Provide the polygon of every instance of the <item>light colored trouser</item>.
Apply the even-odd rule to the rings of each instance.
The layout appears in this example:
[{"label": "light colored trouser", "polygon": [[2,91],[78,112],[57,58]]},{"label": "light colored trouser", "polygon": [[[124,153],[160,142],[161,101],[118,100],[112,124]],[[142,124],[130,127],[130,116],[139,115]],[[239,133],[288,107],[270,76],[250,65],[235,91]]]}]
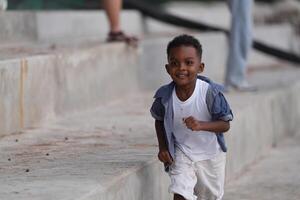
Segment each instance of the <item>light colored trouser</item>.
[{"label": "light colored trouser", "polygon": [[2,10],[6,10],[7,8],[7,0],[0,0],[0,12]]},{"label": "light colored trouser", "polygon": [[171,179],[171,184],[169,188],[169,192],[183,196],[187,200],[221,200],[223,196],[224,192],[225,169],[226,159],[226,155],[224,152],[220,152],[217,156],[211,159],[195,162],[191,161],[183,152],[176,148],[175,158],[175,162],[171,165],[169,175]]},{"label": "light colored trouser", "polygon": [[225,84],[231,84],[238,85],[242,84],[245,80],[246,76],[246,72],[247,58],[252,45],[252,8],[253,0],[228,0],[230,11],[231,9],[231,27],[229,39],[229,51],[227,61],[227,68],[226,73]]}]

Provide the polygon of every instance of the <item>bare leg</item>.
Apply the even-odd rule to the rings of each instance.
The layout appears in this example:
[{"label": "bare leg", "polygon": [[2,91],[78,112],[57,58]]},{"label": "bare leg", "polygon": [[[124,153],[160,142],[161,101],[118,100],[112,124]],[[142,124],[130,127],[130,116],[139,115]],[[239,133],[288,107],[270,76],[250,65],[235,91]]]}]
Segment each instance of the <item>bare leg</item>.
[{"label": "bare leg", "polygon": [[122,0],[103,0],[103,5],[106,12],[107,17],[108,17],[110,28],[110,32],[116,33],[121,31],[120,22],[120,13],[122,6]]},{"label": "bare leg", "polygon": [[174,199],[172,200],[184,200],[186,199],[182,196],[178,194],[174,194]]},{"label": "bare leg", "polygon": [[110,42],[120,41],[125,42],[130,45],[136,47],[138,43],[138,38],[134,36],[129,36],[124,33],[121,28],[120,21],[120,14],[122,7],[123,0],[102,0],[105,11],[109,22],[110,30],[108,34],[107,41]]}]

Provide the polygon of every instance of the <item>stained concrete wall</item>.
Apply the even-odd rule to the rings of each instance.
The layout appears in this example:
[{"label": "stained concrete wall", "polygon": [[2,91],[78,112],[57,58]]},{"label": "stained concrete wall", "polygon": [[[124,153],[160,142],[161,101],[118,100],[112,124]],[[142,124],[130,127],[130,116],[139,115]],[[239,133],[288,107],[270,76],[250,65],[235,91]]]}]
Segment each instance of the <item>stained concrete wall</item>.
[{"label": "stained concrete wall", "polygon": [[0,118],[3,120],[0,120],[0,129],[1,135],[9,134],[17,131],[21,129],[22,124],[22,120],[20,118],[21,115],[20,110],[20,104],[22,104],[20,98],[20,77],[21,75],[20,70],[20,66],[16,66],[16,62],[7,63],[4,67],[4,64],[0,62],[0,92],[1,96],[0,101]]},{"label": "stained concrete wall", "polygon": [[3,119],[0,123],[0,136],[18,132],[22,129],[37,125],[43,122],[54,118],[58,116],[62,116],[82,110],[90,109],[99,104],[99,102],[104,103],[116,98],[125,91],[129,94],[137,90],[138,86],[136,73],[137,69],[137,53],[136,49],[132,49],[123,44],[109,44],[81,50],[70,50],[52,55],[37,56],[21,59],[0,61],[0,77],[1,83],[0,92],[1,96],[0,107],[0,118]]}]

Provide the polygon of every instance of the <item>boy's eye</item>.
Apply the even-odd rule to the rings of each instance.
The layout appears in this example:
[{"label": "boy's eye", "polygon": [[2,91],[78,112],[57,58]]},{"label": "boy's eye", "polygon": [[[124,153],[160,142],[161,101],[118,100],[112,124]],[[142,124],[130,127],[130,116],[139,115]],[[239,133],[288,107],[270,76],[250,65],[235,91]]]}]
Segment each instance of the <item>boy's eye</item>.
[{"label": "boy's eye", "polygon": [[178,64],[178,62],[174,61],[170,61],[170,65],[173,66],[177,66]]},{"label": "boy's eye", "polygon": [[186,65],[190,66],[194,64],[194,62],[189,60],[190,61],[186,61]]}]

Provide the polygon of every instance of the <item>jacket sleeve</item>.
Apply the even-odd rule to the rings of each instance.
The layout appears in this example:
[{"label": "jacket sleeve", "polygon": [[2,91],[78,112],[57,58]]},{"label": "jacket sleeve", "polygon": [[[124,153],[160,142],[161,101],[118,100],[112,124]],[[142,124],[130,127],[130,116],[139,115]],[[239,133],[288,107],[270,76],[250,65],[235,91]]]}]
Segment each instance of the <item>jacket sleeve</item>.
[{"label": "jacket sleeve", "polygon": [[221,91],[217,89],[217,88],[210,85],[207,91],[206,100],[208,110],[210,113],[213,121],[219,120],[228,121],[232,121],[233,119],[233,114],[231,109],[227,101]]},{"label": "jacket sleeve", "polygon": [[152,117],[156,120],[163,121],[164,119],[164,115],[165,113],[163,104],[161,102],[161,98],[156,98],[153,103],[150,110]]}]

